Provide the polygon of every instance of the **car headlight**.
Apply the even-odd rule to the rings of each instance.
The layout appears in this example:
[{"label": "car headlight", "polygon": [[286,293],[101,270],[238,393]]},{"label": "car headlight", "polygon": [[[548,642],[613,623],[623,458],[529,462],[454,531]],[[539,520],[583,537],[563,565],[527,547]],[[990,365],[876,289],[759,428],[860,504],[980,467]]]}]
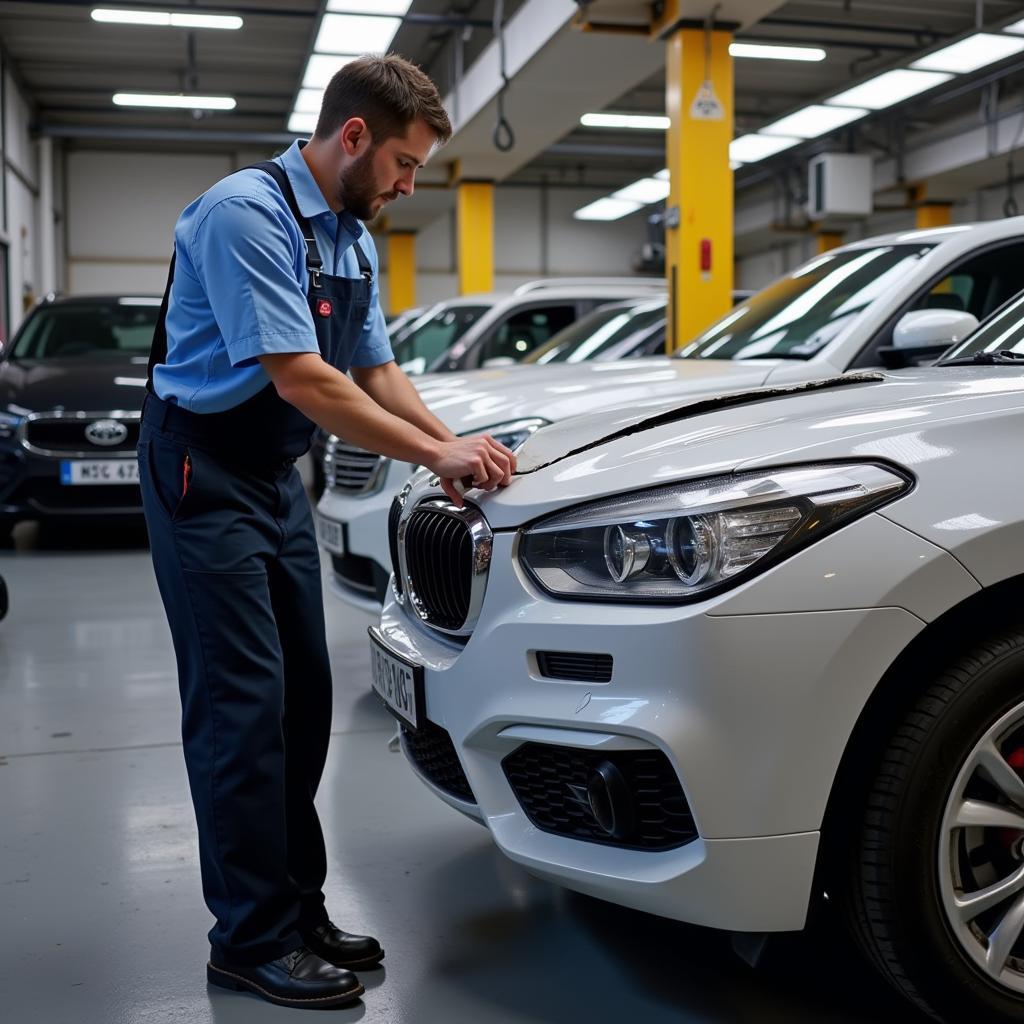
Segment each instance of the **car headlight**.
[{"label": "car headlight", "polygon": [[549,421],[539,418],[528,418],[497,425],[489,428],[475,430],[464,433],[458,436],[474,436],[486,433],[515,453],[540,427],[547,425]]},{"label": "car headlight", "polygon": [[813,465],[724,476],[666,486],[592,503],[542,520],[523,531],[518,556],[537,584],[548,593],[563,598],[676,603],[697,599],[745,580],[839,527],[901,496],[913,485],[910,476],[874,462],[836,465]]},{"label": "car headlight", "polygon": [[22,422],[24,417],[5,412],[0,412],[0,439],[5,439],[14,436]]}]

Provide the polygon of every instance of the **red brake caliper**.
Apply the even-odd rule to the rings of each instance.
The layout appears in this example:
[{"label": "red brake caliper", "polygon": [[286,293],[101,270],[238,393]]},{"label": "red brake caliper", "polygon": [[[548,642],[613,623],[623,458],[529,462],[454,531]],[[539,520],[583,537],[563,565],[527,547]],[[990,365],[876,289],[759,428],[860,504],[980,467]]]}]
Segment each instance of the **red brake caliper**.
[{"label": "red brake caliper", "polygon": [[[1021,838],[1021,830],[1013,829],[999,829],[1000,841],[1005,848],[1011,849],[1018,845]],[[1019,747],[1006,757],[1007,763],[1016,770],[1019,775],[1024,776],[1024,747]]]}]

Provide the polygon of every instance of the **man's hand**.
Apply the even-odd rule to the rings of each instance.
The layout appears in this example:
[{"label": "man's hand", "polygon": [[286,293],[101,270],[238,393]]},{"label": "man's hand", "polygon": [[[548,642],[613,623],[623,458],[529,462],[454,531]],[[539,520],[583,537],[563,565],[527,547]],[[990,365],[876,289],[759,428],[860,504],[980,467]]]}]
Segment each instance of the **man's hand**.
[{"label": "man's hand", "polygon": [[443,490],[456,506],[463,507],[463,497],[456,485],[457,480],[465,487],[475,487],[490,491],[499,486],[507,486],[517,466],[516,455],[488,435],[480,435],[439,443],[437,456],[427,461],[425,465],[440,477]]}]

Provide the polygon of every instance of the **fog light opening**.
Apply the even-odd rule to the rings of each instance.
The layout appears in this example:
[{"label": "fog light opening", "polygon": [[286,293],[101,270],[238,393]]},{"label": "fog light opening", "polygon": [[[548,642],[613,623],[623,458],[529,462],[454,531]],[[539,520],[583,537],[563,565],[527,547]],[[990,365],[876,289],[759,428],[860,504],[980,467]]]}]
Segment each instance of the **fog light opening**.
[{"label": "fog light opening", "polygon": [[622,840],[631,838],[636,830],[636,811],[633,799],[625,779],[614,763],[606,760],[596,766],[588,780],[587,793],[590,810],[600,828],[610,837]]}]

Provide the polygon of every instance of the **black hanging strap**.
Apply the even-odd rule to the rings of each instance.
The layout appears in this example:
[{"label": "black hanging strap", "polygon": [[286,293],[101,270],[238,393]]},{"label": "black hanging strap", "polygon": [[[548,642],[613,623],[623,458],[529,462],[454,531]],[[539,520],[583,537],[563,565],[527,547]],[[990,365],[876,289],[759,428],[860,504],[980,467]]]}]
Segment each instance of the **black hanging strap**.
[{"label": "black hanging strap", "polygon": [[166,317],[176,261],[176,252],[172,251],[167,281],[154,332],[148,364],[146,389],[150,393],[154,393],[153,380],[154,369],[157,364],[166,362],[167,348],[166,323]]}]

